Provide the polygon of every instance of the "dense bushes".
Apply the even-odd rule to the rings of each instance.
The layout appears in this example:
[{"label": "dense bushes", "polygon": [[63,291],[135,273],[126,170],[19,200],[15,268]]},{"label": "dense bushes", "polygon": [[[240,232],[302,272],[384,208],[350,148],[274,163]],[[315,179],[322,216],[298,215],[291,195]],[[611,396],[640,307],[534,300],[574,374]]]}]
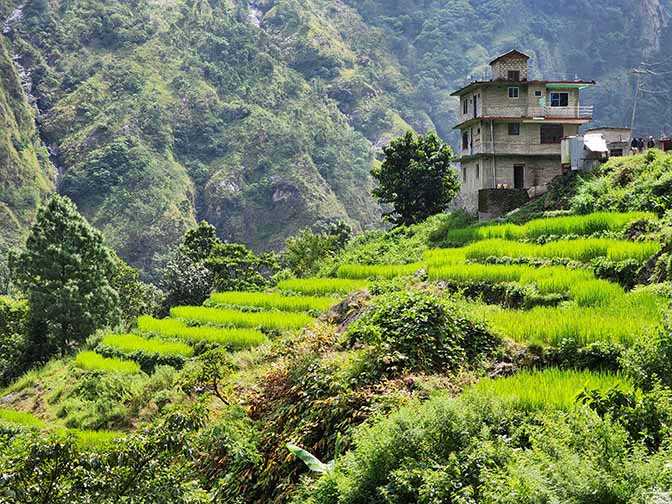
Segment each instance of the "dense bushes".
[{"label": "dense bushes", "polygon": [[572,502],[590,504],[597,502],[651,502],[658,490],[672,484],[672,471],[666,467],[667,450],[648,456],[641,442],[629,437],[627,430],[616,421],[582,408],[559,414],[548,411],[543,417],[528,416],[506,401],[471,394],[468,400],[436,398],[424,404],[407,407],[369,427],[359,430],[355,440],[356,449],[337,461],[336,469],[305,490],[294,502],[315,504],[358,503],[366,504],[459,502],[468,503]]},{"label": "dense bushes", "polygon": [[400,354],[404,369],[431,372],[455,371],[463,364],[472,363],[474,359],[486,355],[496,348],[498,341],[482,324],[471,320],[453,303],[441,299],[429,293],[412,291],[385,295],[377,299],[366,313],[352,324],[345,335],[351,345],[358,342],[367,343],[375,347],[383,354]]},{"label": "dense bushes", "polygon": [[0,296],[0,385],[5,384],[22,373],[29,360],[26,354],[27,348],[27,331],[29,319],[28,303],[24,301],[15,301],[7,297]]}]

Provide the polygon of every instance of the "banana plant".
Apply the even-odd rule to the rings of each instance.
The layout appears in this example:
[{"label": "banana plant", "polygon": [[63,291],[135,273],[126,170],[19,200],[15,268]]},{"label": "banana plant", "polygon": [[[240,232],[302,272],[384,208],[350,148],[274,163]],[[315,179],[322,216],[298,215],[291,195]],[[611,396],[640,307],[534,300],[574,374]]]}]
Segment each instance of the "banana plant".
[{"label": "banana plant", "polygon": [[[292,443],[287,443],[287,447],[290,452],[305,463],[308,468],[313,472],[323,474],[333,470],[334,466],[335,460],[325,463],[321,462],[319,459],[309,452]],[[340,433],[338,433],[336,441],[335,458],[339,457],[338,456],[340,441]]]}]

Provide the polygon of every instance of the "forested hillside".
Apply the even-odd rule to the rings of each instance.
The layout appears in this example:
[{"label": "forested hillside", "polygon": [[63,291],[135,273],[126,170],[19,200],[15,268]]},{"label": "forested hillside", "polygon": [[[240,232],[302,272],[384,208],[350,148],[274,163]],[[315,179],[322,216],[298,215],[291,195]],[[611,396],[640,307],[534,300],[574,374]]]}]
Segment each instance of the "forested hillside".
[{"label": "forested hillside", "polygon": [[427,0],[401,3],[392,1],[249,0],[0,0],[1,40],[9,53],[1,57],[16,73],[25,68],[36,102],[37,129],[44,146],[39,145],[26,98],[3,70],[2,95],[12,97],[3,108],[16,118],[3,133],[22,140],[0,147],[2,155],[2,202],[12,201],[11,236],[22,233],[40,194],[52,190],[52,164],[59,168],[58,190],[71,198],[123,258],[149,275],[166,249],[200,218],[215,224],[222,238],[244,242],[258,249],[278,248],[286,237],[303,227],[342,219],[358,230],[376,225],[379,209],[368,196],[371,188],[369,173],[379,147],[408,128],[436,131],[450,141],[455,104],[449,93],[469,75],[481,73],[490,58],[515,46],[532,55],[535,76],[597,79],[600,85],[586,97],[597,106],[596,123],[618,125],[629,123],[635,83],[630,71],[644,60],[654,64],[643,83],[652,93],[642,94],[637,124],[641,135],[672,129],[668,79],[663,77],[672,67],[667,50],[672,43],[669,0],[636,0],[600,1],[574,0],[559,7],[544,1],[498,0]]}]

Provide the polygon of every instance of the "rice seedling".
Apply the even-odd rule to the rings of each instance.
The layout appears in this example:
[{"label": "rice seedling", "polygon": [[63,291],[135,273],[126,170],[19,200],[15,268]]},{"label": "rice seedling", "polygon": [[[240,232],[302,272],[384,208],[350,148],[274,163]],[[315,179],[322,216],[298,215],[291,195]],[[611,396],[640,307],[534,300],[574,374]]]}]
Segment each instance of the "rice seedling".
[{"label": "rice seedling", "polygon": [[338,267],[337,274],[338,278],[355,279],[390,279],[402,276],[412,275],[419,270],[425,268],[425,263],[413,263],[409,264],[373,265],[347,264]]},{"label": "rice seedling", "polygon": [[297,312],[306,311],[325,311],[335,304],[337,300],[331,297],[301,296],[286,296],[280,293],[246,292],[220,292],[211,295],[206,304],[209,306],[215,305],[248,306],[285,311]]},{"label": "rice seedling", "polygon": [[85,450],[98,448],[105,445],[109,445],[119,439],[126,436],[123,432],[101,430],[101,431],[84,430],[72,429],[68,429],[67,432],[75,436],[77,444],[80,448]]},{"label": "rice seedling", "polygon": [[573,285],[569,288],[569,292],[570,298],[574,300],[580,306],[591,306],[606,305],[614,302],[625,294],[623,289],[620,285],[604,280],[590,280],[577,283]]},{"label": "rice seedling", "polygon": [[598,257],[606,257],[615,261],[627,259],[634,259],[642,263],[660,250],[660,244],[656,242],[633,242],[611,239],[583,239],[554,241],[542,245],[531,243],[523,243],[500,239],[488,239],[471,244],[463,249],[466,259],[483,260],[491,256],[517,258],[521,257],[540,258],[563,258],[586,262]]},{"label": "rice seedling", "polygon": [[285,330],[301,328],[312,322],[315,318],[303,313],[273,312],[245,312],[229,309],[222,309],[199,306],[181,306],[170,309],[171,317],[184,320],[216,325],[243,328],[254,328],[261,327],[271,330]]},{"label": "rice seedling", "polygon": [[30,413],[3,408],[0,408],[0,423],[3,423],[15,425],[32,429],[39,429],[44,427],[44,422]]},{"label": "rice seedling", "polygon": [[632,221],[644,218],[655,219],[655,214],[643,212],[611,213],[605,212],[598,212],[593,214],[583,215],[574,215],[532,220],[523,225],[507,224],[484,226],[477,226],[466,228],[450,230],[447,234],[446,241],[456,244],[464,244],[480,240],[492,238],[501,238],[509,240],[518,240],[524,238],[535,238],[552,235],[560,236],[571,235],[584,236],[599,232],[619,230]]},{"label": "rice seedling", "polygon": [[432,249],[427,251],[423,254],[423,258],[428,266],[436,266],[458,264],[465,262],[466,258],[465,252],[466,248],[451,248],[447,249]]},{"label": "rice seedling", "polygon": [[521,371],[510,377],[495,379],[485,379],[472,386],[466,393],[498,397],[513,402],[518,407],[528,411],[541,410],[569,410],[575,406],[577,397],[584,389],[604,391],[616,387],[626,391],[633,391],[633,386],[623,375],[601,372],[579,371],[551,368],[540,371]]},{"label": "rice seedling", "polygon": [[289,279],[278,282],[278,288],[283,291],[287,291],[310,295],[347,294],[366,288],[368,284],[367,280],[339,278],[310,278],[306,279]]},{"label": "rice seedling", "polygon": [[665,301],[652,299],[647,296],[639,297],[626,294],[608,304],[600,306],[584,307],[573,304],[559,307],[538,307],[525,311],[512,310],[483,305],[476,309],[495,331],[518,342],[543,346],[557,346],[564,340],[574,341],[582,346],[598,341],[618,343],[628,346],[657,326],[662,320],[661,304]]},{"label": "rice seedling", "polygon": [[108,358],[92,351],[85,351],[80,353],[75,357],[75,362],[77,366],[83,369],[93,371],[113,372],[121,374],[134,374],[140,372],[140,366],[136,362],[128,360],[124,360],[116,358]]},{"label": "rice seedling", "polygon": [[[140,331],[166,337],[182,339],[195,342],[200,341],[205,341],[236,349],[258,346],[267,339],[263,333],[255,329],[223,328],[208,326],[188,326],[180,319],[158,319],[148,316],[140,316],[137,322]],[[284,315],[278,311],[277,315]],[[218,312],[222,310],[212,309]]]},{"label": "rice seedling", "polygon": [[169,342],[156,339],[151,339],[132,334],[108,334],[103,337],[102,344],[118,350],[123,353],[131,354],[135,352],[144,352],[150,354],[158,354],[164,356],[171,356],[192,357],[194,350],[189,345],[179,342]]}]

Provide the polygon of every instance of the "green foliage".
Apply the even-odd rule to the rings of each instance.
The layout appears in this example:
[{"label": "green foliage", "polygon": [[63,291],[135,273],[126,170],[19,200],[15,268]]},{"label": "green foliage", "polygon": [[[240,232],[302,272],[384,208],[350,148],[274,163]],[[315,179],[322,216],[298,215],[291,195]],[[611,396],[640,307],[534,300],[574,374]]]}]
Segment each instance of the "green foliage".
[{"label": "green foliage", "polygon": [[647,389],[653,388],[657,383],[661,383],[669,387],[672,383],[672,326],[670,321],[667,317],[660,328],[652,328],[630,348],[625,353],[621,361],[624,370],[635,382],[638,386]]},{"label": "green foliage", "polygon": [[116,264],[116,271],[110,283],[117,293],[119,298],[119,308],[121,315],[121,320],[122,324],[125,329],[130,329],[135,322],[136,318],[143,314],[155,314],[160,310],[163,300],[163,296],[160,290],[154,286],[140,281],[138,271],[127,264],[113,253],[113,257]]},{"label": "green foliage", "polygon": [[315,233],[309,229],[305,229],[286,240],[284,249],[281,255],[281,264],[292,271],[296,276],[303,277],[316,274],[321,263],[338,252],[350,240],[351,230],[345,223],[340,222],[333,225],[331,229]]},{"label": "green foliage", "polygon": [[329,297],[299,296],[287,296],[274,292],[264,293],[238,292],[221,292],[212,294],[208,300],[206,305],[221,305],[247,307],[256,307],[266,309],[274,309],[291,312],[298,311],[325,311],[337,302],[337,298]]},{"label": "green foliage", "polygon": [[216,234],[216,229],[206,221],[201,221],[197,227],[189,230],[185,235],[181,247],[181,251],[190,259],[195,262],[199,262],[205,260],[212,252],[215,245],[221,243]]},{"label": "green foliage", "polygon": [[295,502],[325,504],[366,502],[371,504],[419,502],[424,503],[451,502],[517,503],[524,502],[643,502],[654,499],[660,487],[669,485],[672,474],[665,465],[668,449],[649,455],[640,443],[630,438],[622,426],[585,408],[580,408],[559,414],[546,410],[544,416],[530,415],[505,398],[471,394],[463,399],[434,398],[424,403],[407,406],[386,418],[359,430],[355,437],[355,449],[338,461],[334,471],[325,475],[298,495]]},{"label": "green foliage", "polygon": [[204,503],[210,500],[207,491],[193,479],[193,460],[189,455],[195,445],[196,432],[203,426],[203,410],[197,407],[188,413],[175,411],[135,434],[111,443],[104,443],[95,450],[80,446],[82,434],[41,436],[34,435],[16,436],[0,443],[0,468],[4,476],[0,484],[0,494],[8,501],[31,503],[46,502],[57,504],[72,502],[85,502],[95,495],[98,502],[109,503],[126,501],[147,504],[154,502],[182,502],[190,504]]},{"label": "green foliage", "polygon": [[137,363],[132,361],[113,358],[107,358],[95,352],[88,351],[78,353],[75,359],[76,366],[86,370],[92,371],[113,372],[123,374],[134,374],[140,372],[140,367]]},{"label": "green foliage", "polygon": [[222,382],[230,376],[234,371],[235,367],[228,352],[224,349],[219,348],[207,351],[198,356],[196,360],[190,368],[186,370],[185,376],[183,379],[183,388],[192,391],[197,392],[210,391],[221,401],[226,405],[230,404],[227,393],[222,387]]},{"label": "green foliage", "polygon": [[189,357],[193,355],[194,349],[185,343],[179,342],[164,341],[159,339],[152,339],[132,334],[109,334],[104,336],[100,343],[95,348],[96,352],[108,357],[115,357],[123,359],[130,359],[138,363],[145,372],[150,373],[158,366],[164,365],[181,368]]},{"label": "green foliage", "polygon": [[16,301],[0,295],[0,384],[4,384],[21,374],[29,360],[27,344],[29,317],[29,310],[28,303],[24,301]]},{"label": "green foliage", "polygon": [[70,345],[81,342],[98,328],[119,321],[118,296],[111,284],[115,271],[115,263],[109,250],[104,247],[102,235],[87,223],[69,199],[57,195],[52,197],[46,205],[41,208],[26,244],[26,249],[13,259],[12,269],[16,283],[25,293],[30,303],[32,356],[37,360],[54,352],[65,353]]},{"label": "green foliage", "polygon": [[42,429],[45,423],[30,413],[12,410],[10,409],[2,408],[0,411],[0,423],[5,423],[22,426],[31,429]]},{"label": "green foliage", "polygon": [[412,131],[408,131],[405,136],[396,139],[383,149],[385,158],[380,166],[371,171],[378,184],[371,194],[385,204],[392,204],[394,210],[384,214],[385,218],[395,224],[415,224],[447,209],[449,204],[456,195],[460,187],[455,171],[451,168],[452,152],[450,147],[442,143],[438,136],[432,132],[416,137]]},{"label": "green foliage", "polygon": [[299,329],[312,322],[314,318],[306,314],[300,313],[278,312],[245,312],[229,309],[222,309],[197,306],[181,306],[172,308],[170,312],[171,317],[201,323],[233,327],[248,328],[261,327],[270,330],[276,330]]},{"label": "green foliage", "polygon": [[214,286],[218,290],[230,290],[251,291],[260,290],[268,286],[270,277],[278,270],[277,260],[273,254],[256,255],[242,244],[230,244],[218,243],[213,247],[209,256],[204,261],[204,265],[213,272]]},{"label": "green foliage", "polygon": [[625,158],[616,158],[603,165],[590,177],[581,184],[571,203],[572,209],[580,213],[600,211],[643,211],[652,212],[660,216],[672,208],[672,202],[669,197],[672,186],[672,176],[670,172],[672,165],[672,155],[651,149],[646,154]]},{"label": "green foliage", "polygon": [[465,364],[474,364],[475,360],[492,352],[498,346],[499,340],[489,333],[483,324],[473,321],[454,304],[443,300],[431,294],[419,291],[388,294],[374,301],[373,306],[358,319],[351,324],[345,336],[352,345],[358,342],[368,343],[378,348],[379,353],[386,355],[398,354],[405,369],[424,372],[455,371]]},{"label": "green foliage", "polygon": [[[174,319],[157,319],[147,316],[143,316],[138,319],[138,330],[144,332],[170,338],[182,339],[192,342],[206,342],[224,346],[231,349],[238,349],[256,346],[264,342],[266,338],[263,333],[255,329],[223,328],[208,326],[188,326],[180,320]],[[174,309],[182,314],[181,306]]]},{"label": "green foliage", "polygon": [[372,265],[346,264],[340,265],[337,271],[338,278],[355,279],[389,279],[401,276],[411,275],[424,268],[424,263],[412,263],[408,264]]},{"label": "green foliage", "polygon": [[161,285],[166,294],[165,303],[166,307],[184,304],[200,304],[206,299],[213,289],[213,272],[201,262],[196,262],[181,251],[175,251],[169,259],[161,272]]},{"label": "green foliage", "polygon": [[636,220],[647,218],[655,218],[654,214],[643,212],[636,212],[613,213],[605,211],[583,215],[576,215],[533,219],[522,225],[508,223],[497,225],[478,226],[449,230],[443,239],[443,243],[453,246],[466,244],[471,242],[485,239],[498,238],[509,240],[517,240],[526,238],[535,239],[552,236],[586,236],[607,231],[620,231],[628,224]]},{"label": "green foliage", "polygon": [[368,281],[348,279],[320,278],[311,278],[309,279],[293,279],[283,280],[278,283],[278,288],[283,291],[294,292],[301,294],[312,295],[347,294],[366,288],[368,285]]}]

